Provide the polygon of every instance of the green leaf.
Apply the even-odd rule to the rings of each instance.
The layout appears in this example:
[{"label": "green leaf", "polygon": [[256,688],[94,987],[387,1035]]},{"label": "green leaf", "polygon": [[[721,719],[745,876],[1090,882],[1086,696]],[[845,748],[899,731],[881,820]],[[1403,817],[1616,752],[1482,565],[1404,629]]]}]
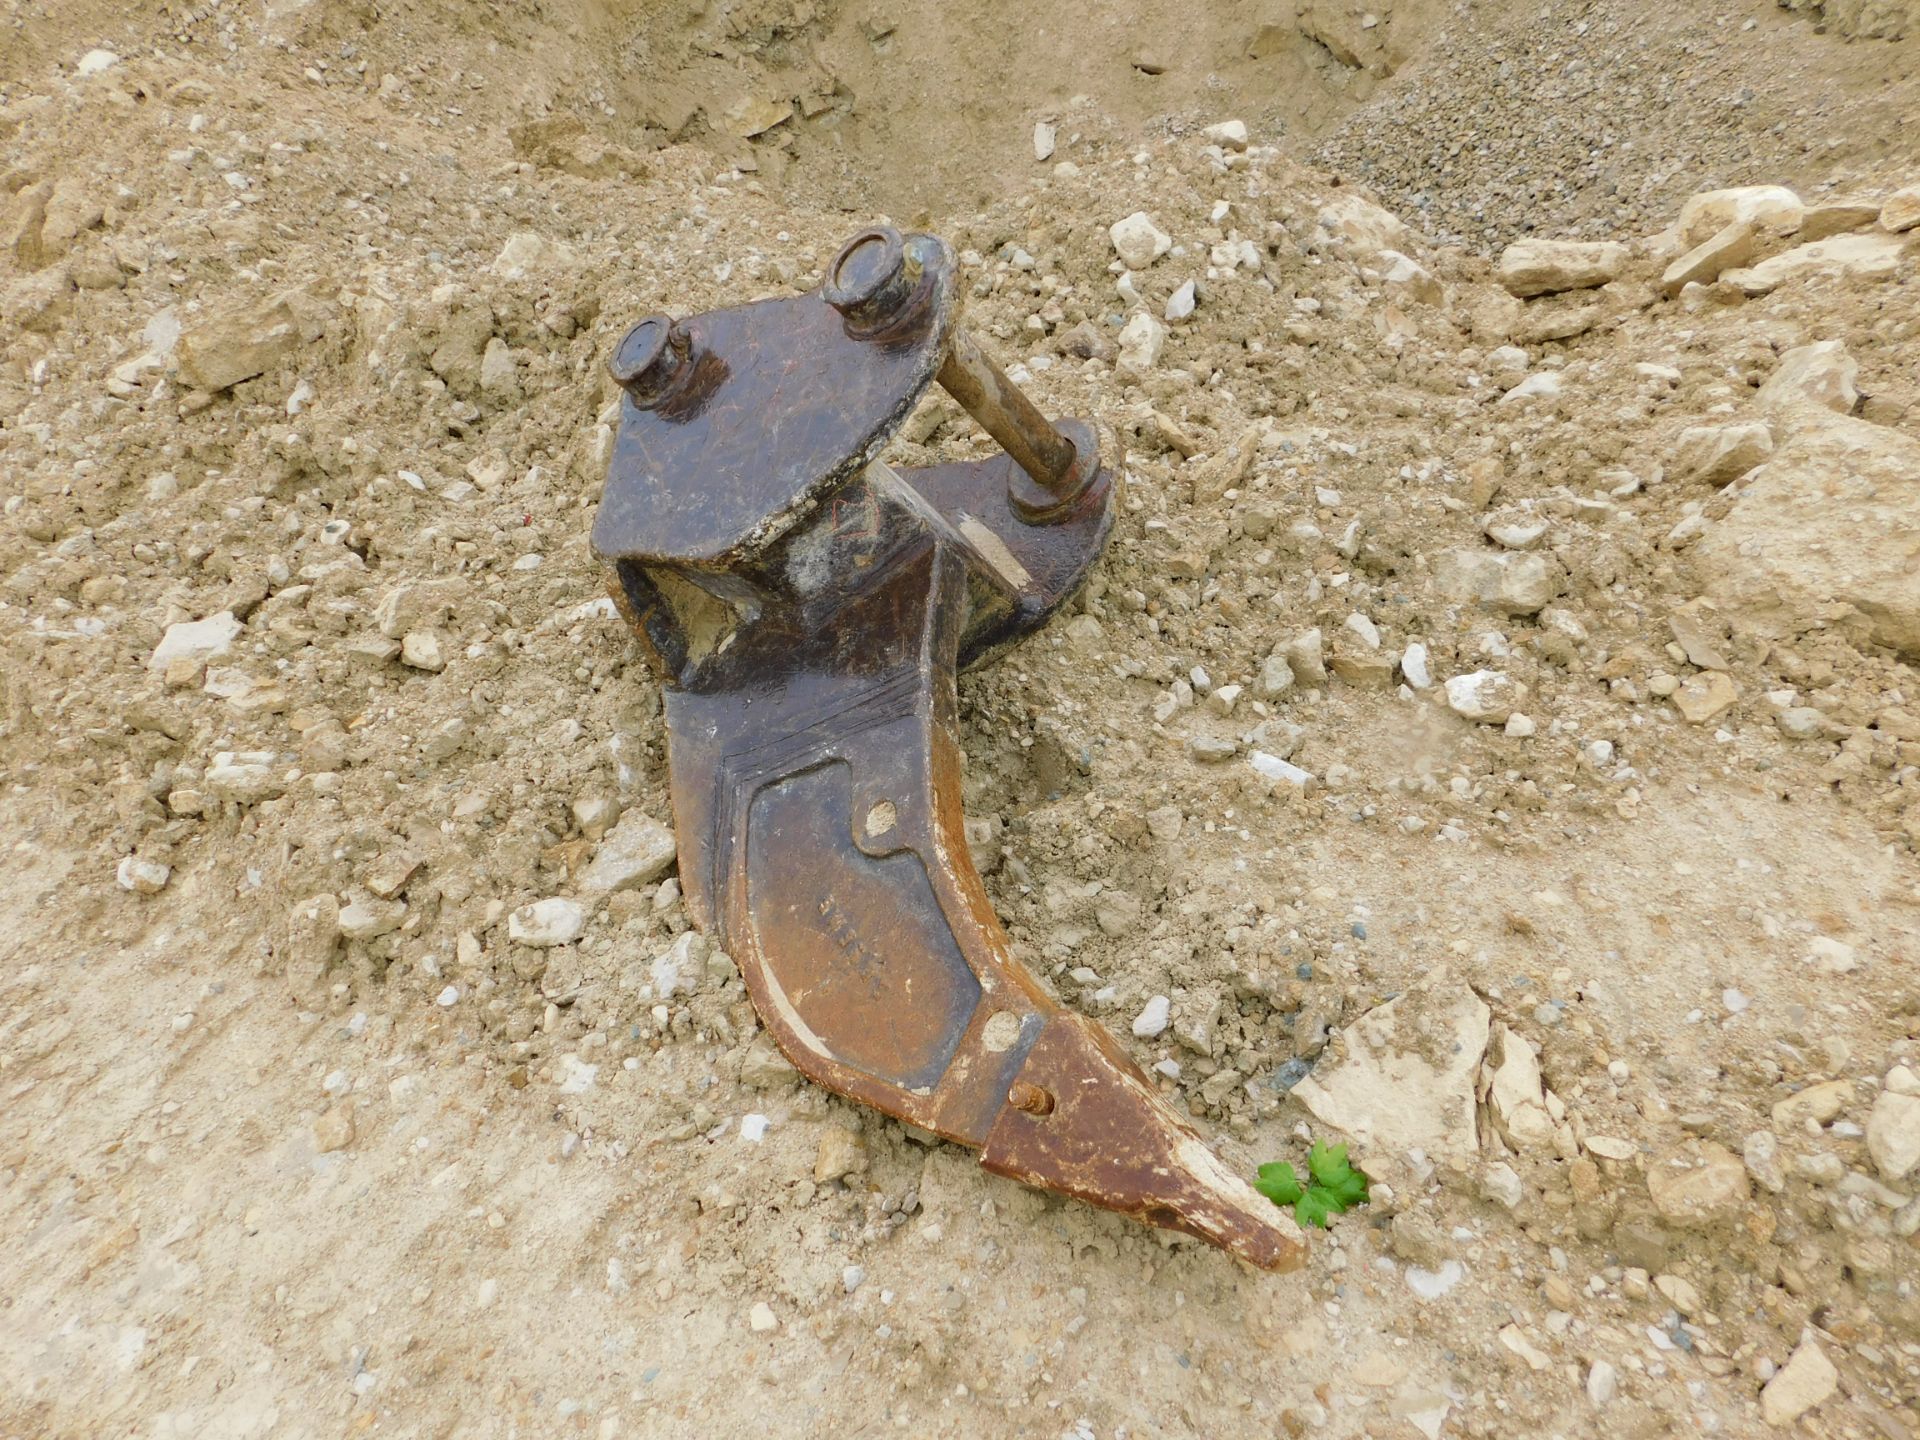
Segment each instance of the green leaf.
[{"label": "green leaf", "polygon": [[1308,1168],[1314,1182],[1331,1187],[1339,1183],[1347,1176],[1353,1173],[1347,1159],[1347,1146],[1344,1142],[1337,1145],[1330,1145],[1323,1141],[1315,1141],[1310,1150]]},{"label": "green leaf", "polygon": [[1338,1200],[1342,1210],[1367,1203],[1369,1188],[1367,1178],[1361,1173],[1354,1171],[1345,1176],[1338,1184],[1326,1187],[1327,1192]]},{"label": "green leaf", "polygon": [[1256,1189],[1277,1205],[1294,1204],[1302,1198],[1303,1190],[1290,1163],[1282,1162],[1272,1162],[1260,1166],[1254,1184]]},{"label": "green leaf", "polygon": [[1295,1204],[1295,1217],[1301,1225],[1328,1228],[1328,1216],[1343,1207],[1330,1203],[1325,1197],[1325,1193],[1318,1187],[1312,1187]]},{"label": "green leaf", "polygon": [[1357,1172],[1350,1172],[1335,1184],[1323,1187],[1330,1194],[1337,1197],[1342,1203],[1344,1208],[1366,1203],[1368,1196],[1368,1182],[1365,1176]]},{"label": "green leaf", "polygon": [[1310,1150],[1308,1164],[1310,1183],[1303,1187],[1291,1165],[1285,1162],[1270,1162],[1259,1167],[1254,1187],[1276,1204],[1293,1206],[1297,1220],[1302,1224],[1327,1229],[1330,1216],[1367,1203],[1369,1180],[1348,1162],[1346,1144],[1331,1145],[1316,1140]]}]

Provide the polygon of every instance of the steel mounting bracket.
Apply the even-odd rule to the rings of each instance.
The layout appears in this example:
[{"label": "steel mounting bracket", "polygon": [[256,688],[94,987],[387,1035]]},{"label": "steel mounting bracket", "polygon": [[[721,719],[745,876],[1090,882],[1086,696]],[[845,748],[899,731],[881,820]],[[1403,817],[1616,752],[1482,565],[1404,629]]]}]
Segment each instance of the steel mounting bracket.
[{"label": "steel mounting bracket", "polygon": [[[626,393],[591,547],[612,572],[614,596],[663,684],[681,883],[694,920],[737,961],[760,1017],[789,1059],[811,1081],[979,1151],[986,1170],[1199,1237],[1265,1269],[1294,1269],[1305,1257],[1299,1227],[1216,1157],[1101,1025],[1060,1005],[1014,957],[964,842],[956,674],[1032,632],[1077,591],[1111,531],[1116,493],[1092,424],[1048,421],[960,327],[956,257],[941,238],[876,227],[846,242],[817,290],[688,317],[647,316],[626,332],[608,363]],[[1003,448],[991,458],[896,471],[878,457],[936,379]]]}]

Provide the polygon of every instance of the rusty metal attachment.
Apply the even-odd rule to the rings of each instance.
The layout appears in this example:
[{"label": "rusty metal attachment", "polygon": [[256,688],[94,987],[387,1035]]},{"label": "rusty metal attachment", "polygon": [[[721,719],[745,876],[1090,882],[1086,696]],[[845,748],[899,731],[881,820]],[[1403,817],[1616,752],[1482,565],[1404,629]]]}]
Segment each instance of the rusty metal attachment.
[{"label": "rusty metal attachment", "polygon": [[[1116,495],[1091,424],[1049,421],[959,326],[955,256],[940,238],[879,227],[856,234],[833,259],[819,290],[679,319],[652,314],[631,327],[609,361],[626,397],[591,545],[612,571],[614,596],[663,682],[681,883],[696,922],[737,960],[759,1014],[786,1055],[809,1080],[980,1151],[987,1170],[1199,1237],[1269,1270],[1295,1268],[1305,1257],[1299,1228],[1216,1158],[1101,1026],[1060,1006],[1015,959],[964,843],[956,675],[1034,630],[1077,591],[1110,532]],[[1004,449],[992,458],[895,471],[879,455],[936,379]]]}]

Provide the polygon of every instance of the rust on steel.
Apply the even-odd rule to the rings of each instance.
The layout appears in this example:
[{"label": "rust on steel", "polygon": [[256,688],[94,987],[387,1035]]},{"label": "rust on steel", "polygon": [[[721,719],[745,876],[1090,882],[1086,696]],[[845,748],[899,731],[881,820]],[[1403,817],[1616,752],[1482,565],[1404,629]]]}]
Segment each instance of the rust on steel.
[{"label": "rust on steel", "polygon": [[1074,464],[1076,450],[963,330],[957,331],[937,377],[942,386],[979,419],[983,427],[1036,482],[1052,490],[1062,486]]},{"label": "rust on steel", "polygon": [[[987,1170],[1205,1239],[1265,1269],[1293,1269],[1305,1256],[1299,1228],[1223,1164],[1102,1027],[1057,1003],[1014,957],[964,843],[956,674],[1034,631],[1077,591],[1111,531],[1116,494],[1093,425],[1047,419],[959,326],[955,256],[942,239],[878,226],[848,240],[815,291],[679,319],[651,314],[631,327],[608,361],[626,395],[591,543],[665,693],[670,778],[683,890],[696,922],[737,960],[761,1020],[809,1080],[980,1151]],[[879,458],[887,442],[936,380],[1003,446],[992,457],[897,471]]]}]

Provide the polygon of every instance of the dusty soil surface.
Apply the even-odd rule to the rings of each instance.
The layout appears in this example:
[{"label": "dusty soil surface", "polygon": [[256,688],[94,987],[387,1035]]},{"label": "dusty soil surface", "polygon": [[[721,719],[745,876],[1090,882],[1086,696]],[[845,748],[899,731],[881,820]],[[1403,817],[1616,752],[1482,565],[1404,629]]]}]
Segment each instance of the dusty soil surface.
[{"label": "dusty soil surface", "polygon": [[[1623,4],[1394,8],[955,4],[276,4],[8,6],[0,58],[0,817],[0,1436],[1617,1436],[1920,1433],[1920,569],[1920,24],[1896,0],[1787,10],[1745,2],[1681,21]],[[1129,488],[1111,549],[1070,614],[961,686],[969,805],[989,890],[1021,956],[1065,1002],[1108,1023],[1238,1169],[1346,1139],[1375,1186],[1288,1277],[982,1174],[972,1157],[799,1083],[762,1034],[731,962],[698,943],[669,869],[596,894],[590,867],[668,812],[659,693],[586,550],[615,410],[602,359],[633,318],[809,288],[841,238],[882,210],[927,223],[964,252],[972,325],[1045,407],[1107,425]],[[898,464],[985,453],[986,437],[937,401],[895,446]],[[1137,210],[1171,243],[1127,271],[1108,228]],[[559,899],[578,935],[530,945],[528,905]],[[1593,248],[1502,251],[1517,236],[1579,237]]]}]

